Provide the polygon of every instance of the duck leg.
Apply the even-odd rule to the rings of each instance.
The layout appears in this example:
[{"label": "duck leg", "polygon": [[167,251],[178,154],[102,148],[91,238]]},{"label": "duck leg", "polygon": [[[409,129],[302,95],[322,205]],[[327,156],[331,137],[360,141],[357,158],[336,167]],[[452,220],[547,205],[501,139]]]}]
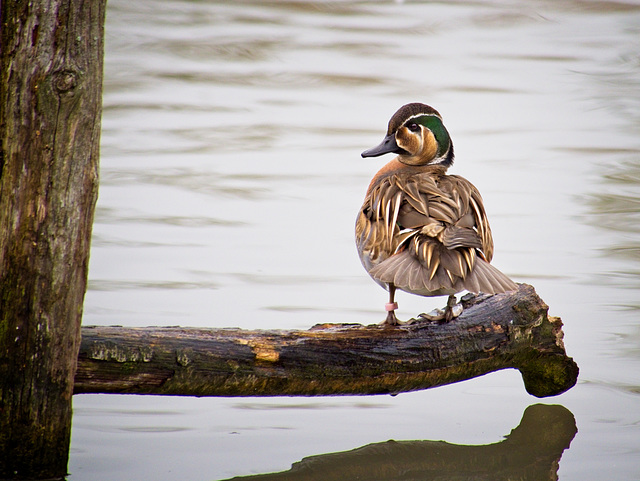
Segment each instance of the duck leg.
[{"label": "duck leg", "polygon": [[457,317],[461,314],[463,309],[462,304],[458,304],[455,295],[450,295],[447,301],[447,305],[445,310],[445,314],[444,318],[445,322],[449,322],[453,319]]},{"label": "duck leg", "polygon": [[450,295],[447,300],[447,304],[444,310],[439,308],[435,309],[427,314],[423,313],[418,316],[419,318],[430,321],[442,321],[449,322],[461,314],[463,309],[462,304],[458,304],[455,295]]},{"label": "duck leg", "polygon": [[389,303],[385,304],[385,308],[388,313],[386,319],[382,323],[382,325],[388,325],[395,326],[400,324],[400,322],[397,318],[394,311],[398,308],[398,304],[394,301],[396,288],[394,284],[389,284]]}]

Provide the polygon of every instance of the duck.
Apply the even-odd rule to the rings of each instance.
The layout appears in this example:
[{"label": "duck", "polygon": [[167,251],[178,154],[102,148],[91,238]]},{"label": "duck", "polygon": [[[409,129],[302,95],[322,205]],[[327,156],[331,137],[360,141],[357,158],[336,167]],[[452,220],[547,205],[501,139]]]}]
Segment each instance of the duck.
[{"label": "duck", "polygon": [[448,296],[446,308],[418,316],[428,320],[449,322],[462,313],[462,307],[454,296],[463,291],[493,295],[517,290],[515,282],[491,264],[494,248],[492,234],[480,192],[471,182],[460,176],[446,173],[455,160],[452,140],[439,112],[432,107],[422,103],[410,103],[401,107],[390,119],[385,137],[379,145],[362,152],[362,158],[375,157],[390,153],[396,155],[373,176],[357,216],[355,232],[357,250],[362,264],[372,279],[389,292],[389,301],[384,305],[387,315],[382,325],[397,326],[401,324],[395,313],[398,307],[395,297],[397,289],[420,296]]}]

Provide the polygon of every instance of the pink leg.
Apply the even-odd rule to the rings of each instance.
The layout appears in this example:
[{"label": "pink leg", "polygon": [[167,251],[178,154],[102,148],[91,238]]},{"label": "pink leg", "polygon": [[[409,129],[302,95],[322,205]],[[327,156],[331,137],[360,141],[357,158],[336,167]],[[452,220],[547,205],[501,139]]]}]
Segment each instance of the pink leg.
[{"label": "pink leg", "polygon": [[388,313],[386,318],[382,324],[385,325],[393,325],[391,326],[399,325],[400,323],[395,314],[395,310],[398,308],[398,304],[394,300],[396,288],[393,284],[389,284],[389,303],[385,304],[385,308]]}]

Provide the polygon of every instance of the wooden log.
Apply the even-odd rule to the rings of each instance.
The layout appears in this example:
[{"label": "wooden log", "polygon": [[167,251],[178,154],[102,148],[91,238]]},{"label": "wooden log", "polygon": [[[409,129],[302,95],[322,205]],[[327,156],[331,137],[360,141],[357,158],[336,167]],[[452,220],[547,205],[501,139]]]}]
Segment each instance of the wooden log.
[{"label": "wooden log", "polygon": [[80,336],[82,307],[86,286],[91,231],[98,186],[98,168],[102,89],[103,39],[105,0],[14,0],[0,2],[0,384],[0,478],[61,478],[66,474],[71,424],[71,402]]},{"label": "wooden log", "polygon": [[571,412],[562,406],[535,404],[526,409],[519,425],[501,442],[485,445],[456,445],[441,441],[390,441],[368,445],[351,451],[312,456],[295,463],[290,470],[284,472],[233,478],[233,481],[349,481],[362,480],[393,481],[402,479],[478,481],[514,480],[557,481],[557,472],[562,454],[569,446],[577,431],[575,420]]},{"label": "wooden log", "polygon": [[560,318],[547,317],[548,307],[528,284],[521,284],[516,292],[491,296],[469,296],[462,315],[448,324],[418,321],[395,328],[354,324],[323,324],[304,331],[220,329],[169,327],[131,328],[117,327],[83,327],[74,393],[121,393],[211,396],[255,396],[365,394],[396,393],[423,389],[468,379],[501,369],[516,368],[521,372],[527,392],[539,397],[556,395],[574,386],[578,375],[578,366],[564,351]]}]

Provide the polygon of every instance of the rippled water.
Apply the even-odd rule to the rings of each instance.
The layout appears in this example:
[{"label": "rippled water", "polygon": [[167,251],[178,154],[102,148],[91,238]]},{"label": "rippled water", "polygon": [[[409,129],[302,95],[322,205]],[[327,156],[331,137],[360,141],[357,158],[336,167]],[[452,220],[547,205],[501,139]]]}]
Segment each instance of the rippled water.
[{"label": "rippled water", "polygon": [[[467,177],[482,191],[497,245],[493,263],[517,281],[533,284],[554,315],[563,317],[566,348],[582,369],[577,387],[544,403],[564,405],[574,416],[579,431],[560,460],[559,479],[638,479],[640,457],[640,3],[619,1],[330,2],[280,1],[263,2],[136,1],[109,0],[108,12],[100,191],[83,324],[234,326],[246,328],[307,328],[318,322],[378,322],[387,296],[363,271],[353,245],[353,223],[370,177],[387,159],[360,159],[359,152],[380,142],[391,114],[403,103],[421,100],[441,111],[458,154],[452,172]],[[527,406],[540,402],[527,394],[517,371],[504,371],[456,385],[393,397],[211,399],[76,395],[69,479],[211,480],[285,470],[304,457],[353,449],[388,440],[439,440],[468,445],[497,443],[519,423]],[[406,318],[443,304],[444,300],[399,294],[399,317]]]}]

